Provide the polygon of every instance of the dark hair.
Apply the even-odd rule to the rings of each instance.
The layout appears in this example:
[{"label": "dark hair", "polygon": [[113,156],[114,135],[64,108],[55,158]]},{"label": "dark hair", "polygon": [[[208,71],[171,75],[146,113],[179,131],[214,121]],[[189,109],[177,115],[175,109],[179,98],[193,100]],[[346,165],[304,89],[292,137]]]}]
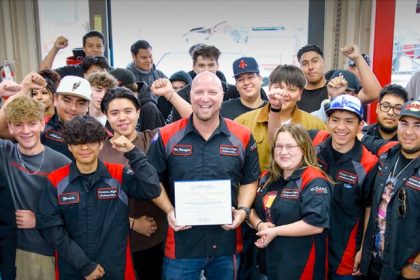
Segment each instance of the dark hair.
[{"label": "dark hair", "polygon": [[100,122],[93,117],[88,115],[83,116],[77,116],[70,121],[65,123],[62,133],[66,144],[75,145],[83,144],[100,142],[106,139],[107,134],[105,129]]},{"label": "dark hair", "polygon": [[103,41],[101,42],[105,45],[104,39],[104,35],[101,32],[94,30],[92,30],[88,32],[83,36],[83,47],[85,47],[86,42],[88,38],[94,37],[98,37]]},{"label": "dark hair", "polygon": [[404,100],[404,102],[405,104],[408,100],[408,94],[406,90],[401,86],[397,84],[388,84],[390,85],[386,85],[381,91],[379,95],[379,102],[381,102],[385,95],[392,95],[400,98]]},{"label": "dark hair", "polygon": [[151,45],[147,41],[143,40],[138,40],[132,45],[130,49],[132,54],[136,56],[139,50],[140,49],[152,49]]},{"label": "dark hair", "polygon": [[55,94],[61,79],[59,74],[52,70],[46,69],[38,72],[39,76],[40,75],[46,80],[47,84],[46,88],[53,94]]},{"label": "dark hair", "polygon": [[269,78],[270,85],[277,84],[279,84],[283,82],[287,85],[290,86],[295,86],[301,89],[305,88],[306,81],[305,77],[301,69],[296,66],[292,65],[279,65],[270,73]]},{"label": "dark hair", "polygon": [[91,66],[95,65],[100,67],[105,70],[109,68],[109,65],[106,57],[102,56],[88,56],[84,58],[82,64],[81,62],[81,66],[85,74],[88,71]]},{"label": "dark hair", "polygon": [[205,44],[199,43],[192,45],[189,49],[188,51],[190,56],[192,57],[193,52],[196,48],[200,47],[205,46]]},{"label": "dark hair", "polygon": [[318,53],[323,59],[324,57],[324,55],[322,50],[316,45],[306,45],[299,49],[297,55],[297,56],[299,63],[303,54],[307,52],[312,51]]},{"label": "dark hair", "polygon": [[199,45],[194,49],[192,53],[193,63],[194,65],[196,62],[198,57],[200,56],[204,58],[213,59],[215,59],[217,62],[219,58],[221,53],[219,49],[214,46],[204,45]]},{"label": "dark hair", "polygon": [[105,114],[107,114],[109,103],[115,99],[120,98],[124,98],[130,100],[134,105],[136,109],[136,110],[140,110],[141,104],[138,98],[135,93],[132,92],[132,91],[125,87],[114,87],[116,88],[108,89],[106,92],[101,102],[101,111]]}]

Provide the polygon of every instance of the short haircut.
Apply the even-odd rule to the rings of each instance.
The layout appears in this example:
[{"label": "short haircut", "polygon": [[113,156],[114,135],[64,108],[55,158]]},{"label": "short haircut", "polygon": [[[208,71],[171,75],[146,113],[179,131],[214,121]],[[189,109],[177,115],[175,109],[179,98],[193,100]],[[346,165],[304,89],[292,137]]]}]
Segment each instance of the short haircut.
[{"label": "short haircut", "polygon": [[37,101],[30,97],[25,95],[26,96],[21,96],[17,97],[12,100],[6,105],[5,112],[6,118],[8,122],[12,123],[24,121],[37,120],[42,121],[44,118],[44,108],[43,104]]},{"label": "short haircut", "polygon": [[138,40],[132,45],[130,49],[132,54],[136,56],[139,50],[140,49],[152,49],[152,48],[148,41],[144,40]]},{"label": "short haircut", "polygon": [[109,107],[109,103],[115,99],[120,98],[124,98],[130,100],[133,104],[135,106],[136,110],[140,110],[141,104],[137,96],[137,95],[127,88],[123,87],[114,87],[116,88],[108,89],[103,98],[101,102],[101,111],[106,115]]},{"label": "short haircut", "polygon": [[86,42],[88,38],[95,37],[99,37],[102,41],[102,42],[105,46],[105,41],[104,36],[101,32],[94,30],[92,30],[88,32],[83,36],[83,47],[85,47]]},{"label": "short haircut", "polygon": [[99,73],[94,73],[90,75],[86,78],[89,82],[91,86],[96,87],[106,88],[108,89],[113,88],[117,86],[117,80],[110,74],[106,72],[97,72]]},{"label": "short haircut", "polygon": [[406,103],[408,100],[408,94],[406,90],[401,86],[397,84],[388,84],[390,85],[386,85],[380,92],[379,97],[379,102],[381,102],[385,95],[392,95],[400,98],[403,99],[404,102],[402,103]]},{"label": "short haircut", "polygon": [[105,129],[100,122],[93,117],[88,115],[83,116],[77,116],[70,121],[65,123],[62,133],[63,133],[64,141],[66,144],[75,145],[91,143],[101,142],[106,139],[107,134]]},{"label": "short haircut", "polygon": [[55,94],[61,79],[59,74],[58,73],[54,71],[49,69],[45,69],[38,72],[39,76],[40,75],[46,80],[47,84],[46,88],[53,94]]},{"label": "short haircut", "polygon": [[90,67],[94,65],[98,66],[103,69],[107,70],[109,67],[108,61],[107,61],[106,57],[102,56],[88,56],[84,58],[82,64],[81,62],[81,66],[85,74],[89,69]]},{"label": "short haircut", "polygon": [[312,44],[314,45],[306,45],[304,46],[300,49],[299,50],[297,54],[298,61],[300,62],[300,60],[303,54],[307,52],[312,51],[318,53],[323,59],[324,57],[323,51],[318,47],[319,46]]},{"label": "short haircut", "polygon": [[306,81],[305,77],[301,69],[296,66],[292,65],[279,65],[270,73],[269,78],[270,85],[277,84],[281,84],[283,81],[286,85],[290,86],[294,86],[299,88],[302,89],[305,87]]},{"label": "short haircut", "polygon": [[214,46],[204,45],[200,45],[195,48],[192,53],[193,63],[194,65],[196,62],[198,57],[200,56],[204,58],[211,59],[215,59],[217,62],[219,58],[221,53],[219,49]]}]

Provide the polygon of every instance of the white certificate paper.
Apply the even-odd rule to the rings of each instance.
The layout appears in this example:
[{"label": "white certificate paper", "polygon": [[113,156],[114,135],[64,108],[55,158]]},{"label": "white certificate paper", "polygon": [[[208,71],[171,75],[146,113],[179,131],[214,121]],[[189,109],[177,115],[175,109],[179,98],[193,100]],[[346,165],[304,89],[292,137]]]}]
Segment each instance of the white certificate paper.
[{"label": "white certificate paper", "polygon": [[175,193],[175,210],[176,220],[178,225],[217,225],[230,224],[232,223],[231,184],[231,180],[210,180],[206,181],[178,181],[174,183]]}]

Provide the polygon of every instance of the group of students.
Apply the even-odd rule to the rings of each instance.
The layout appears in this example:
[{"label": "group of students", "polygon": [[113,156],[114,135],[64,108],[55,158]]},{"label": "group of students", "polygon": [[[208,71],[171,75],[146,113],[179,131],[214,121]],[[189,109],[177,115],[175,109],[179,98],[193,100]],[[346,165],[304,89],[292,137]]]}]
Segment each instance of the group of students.
[{"label": "group of students", "polygon": [[[0,110],[0,152],[5,163],[0,166],[0,214],[0,270],[2,279],[15,279],[15,263],[18,279],[54,279],[56,263],[60,279],[198,279],[203,274],[208,279],[258,279],[264,274],[270,279],[401,279],[420,279],[419,205],[420,101],[394,103],[402,98],[387,87],[381,89],[356,45],[343,47],[343,54],[354,60],[362,89],[351,71],[335,70],[327,83],[323,71],[323,52],[314,45],[306,45],[297,52],[301,68],[291,65],[278,65],[269,76],[269,92],[264,92],[257,62],[251,57],[239,57],[233,64],[235,87],[219,79],[224,77],[217,67],[220,53],[214,46],[200,45],[193,50],[193,80],[180,72],[169,80],[159,74],[153,80],[137,81],[142,76],[152,77],[157,71],[153,64],[150,45],[141,40],[132,45],[133,63],[126,69],[105,69],[115,77],[88,67],[72,66],[64,69],[72,75],[46,70],[28,75],[21,84],[6,81],[0,84],[0,95],[7,98]],[[232,224],[205,226],[178,225],[175,216],[175,182],[184,181],[230,179],[232,196]],[[362,135],[364,124],[363,104],[379,98],[379,126],[370,129],[376,136]],[[82,39],[86,53],[103,48],[103,36],[91,31]],[[58,38],[57,44],[46,58],[51,65],[55,50],[67,45],[63,38]],[[164,113],[158,105],[160,100],[168,108],[166,118],[154,117]],[[318,109],[325,113],[325,122],[309,112]],[[399,136],[394,142],[381,139],[387,133]],[[183,88],[175,92],[177,78],[186,80]],[[98,58],[88,56],[86,62],[101,62]]]}]

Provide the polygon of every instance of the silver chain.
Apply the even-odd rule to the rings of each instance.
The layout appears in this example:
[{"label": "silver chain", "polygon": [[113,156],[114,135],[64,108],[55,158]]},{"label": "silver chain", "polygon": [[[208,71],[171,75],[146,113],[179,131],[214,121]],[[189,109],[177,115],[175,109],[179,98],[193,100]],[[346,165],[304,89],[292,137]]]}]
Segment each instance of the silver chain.
[{"label": "silver chain", "polygon": [[32,176],[37,174],[41,169],[44,161],[45,153],[45,146],[42,153],[42,157],[40,166],[39,167],[36,171],[32,172],[31,173],[27,167],[26,167],[20,152],[19,147],[17,147],[17,151],[19,159],[21,163],[28,175]]}]

